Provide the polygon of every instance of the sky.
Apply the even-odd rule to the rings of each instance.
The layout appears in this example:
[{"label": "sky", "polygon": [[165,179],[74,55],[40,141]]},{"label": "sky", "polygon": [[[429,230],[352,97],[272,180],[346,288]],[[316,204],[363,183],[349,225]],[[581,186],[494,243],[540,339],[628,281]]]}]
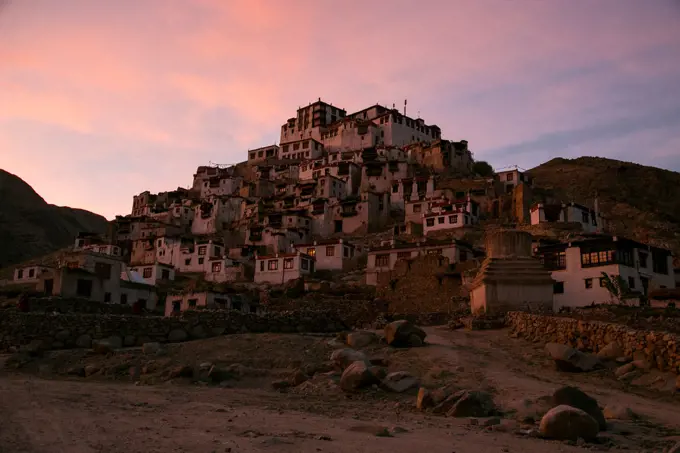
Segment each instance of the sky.
[{"label": "sky", "polygon": [[190,186],[196,167],[212,163],[231,164],[247,159],[247,150],[278,142],[280,126],[301,107],[320,98],[351,113],[376,103],[401,107],[408,98],[407,114],[440,126],[444,139],[467,140],[476,159],[488,161],[497,169],[515,164],[528,169],[555,157],[602,156],[680,171],[680,0],[374,0],[370,1],[282,0],[0,0],[0,168],[20,176],[50,203],[87,209],[110,218],[131,212],[132,196],[146,190],[155,192]]}]

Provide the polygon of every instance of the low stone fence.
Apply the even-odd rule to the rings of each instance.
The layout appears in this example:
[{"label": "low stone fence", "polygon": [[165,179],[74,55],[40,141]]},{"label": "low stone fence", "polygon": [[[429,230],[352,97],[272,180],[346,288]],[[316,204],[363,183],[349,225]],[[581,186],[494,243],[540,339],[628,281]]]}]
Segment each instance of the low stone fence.
[{"label": "low stone fence", "polygon": [[583,351],[597,352],[610,343],[617,341],[622,348],[625,356],[637,359],[644,358],[652,367],[665,371],[680,373],[680,335],[661,331],[645,330],[635,330],[625,325],[598,321],[589,321],[557,316],[538,315],[521,312],[509,312],[506,316],[506,323],[516,336],[532,341],[553,342],[569,345]]},{"label": "low stone fence", "polygon": [[132,314],[132,306],[125,304],[116,304],[96,302],[86,299],[51,297],[34,297],[29,299],[29,305],[30,311],[39,312],[75,313],[90,314]]},{"label": "low stone fence", "polygon": [[225,310],[187,312],[178,317],[142,316],[42,313],[36,312],[23,313],[11,310],[0,311],[0,351],[37,341],[43,349],[56,349],[78,347],[89,347],[92,340],[118,337],[125,346],[140,345],[148,341],[167,342],[174,342],[242,332],[273,332],[290,333],[297,332],[320,333],[331,333],[348,330],[349,326],[333,312],[319,311],[278,312],[261,315]]}]

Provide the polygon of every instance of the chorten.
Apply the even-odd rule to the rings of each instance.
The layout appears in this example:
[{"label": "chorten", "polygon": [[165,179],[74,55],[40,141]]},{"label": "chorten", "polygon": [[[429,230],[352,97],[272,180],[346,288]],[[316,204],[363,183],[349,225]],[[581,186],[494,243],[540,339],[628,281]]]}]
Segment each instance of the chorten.
[{"label": "chorten", "polygon": [[544,268],[538,259],[532,256],[532,236],[527,232],[516,230],[501,230],[486,233],[486,257],[470,286],[471,310],[474,315],[494,315],[516,310],[551,310],[553,303],[553,281],[550,271]]}]

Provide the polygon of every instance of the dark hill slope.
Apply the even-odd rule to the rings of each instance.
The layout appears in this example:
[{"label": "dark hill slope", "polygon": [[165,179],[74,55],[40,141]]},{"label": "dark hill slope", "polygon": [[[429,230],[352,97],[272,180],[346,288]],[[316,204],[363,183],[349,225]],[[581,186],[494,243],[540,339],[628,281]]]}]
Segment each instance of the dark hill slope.
[{"label": "dark hill slope", "polygon": [[600,209],[609,219],[614,233],[674,250],[677,259],[680,255],[680,173],[616,160],[594,157],[583,157],[575,159],[556,158],[530,170],[530,175],[534,177],[537,196],[553,196],[564,201],[572,201],[592,205],[594,198],[598,197]]},{"label": "dark hill slope", "polygon": [[55,206],[49,204],[33,190],[31,186],[15,175],[0,169],[0,268],[49,253],[72,243],[78,232],[87,231],[102,233],[106,231],[107,221],[104,217],[84,210]]}]

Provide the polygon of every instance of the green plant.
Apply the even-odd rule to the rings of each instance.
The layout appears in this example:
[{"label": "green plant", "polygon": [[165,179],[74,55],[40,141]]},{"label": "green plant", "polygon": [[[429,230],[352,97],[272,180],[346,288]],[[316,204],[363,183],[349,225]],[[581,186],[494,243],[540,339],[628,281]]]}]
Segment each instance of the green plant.
[{"label": "green plant", "polygon": [[484,161],[476,161],[473,165],[473,171],[477,174],[483,177],[490,177],[494,175],[494,170],[491,165]]},{"label": "green plant", "polygon": [[626,304],[626,301],[635,297],[625,279],[619,275],[611,276],[605,272],[602,272],[602,284],[609,293],[613,301],[615,301],[620,304]]}]

